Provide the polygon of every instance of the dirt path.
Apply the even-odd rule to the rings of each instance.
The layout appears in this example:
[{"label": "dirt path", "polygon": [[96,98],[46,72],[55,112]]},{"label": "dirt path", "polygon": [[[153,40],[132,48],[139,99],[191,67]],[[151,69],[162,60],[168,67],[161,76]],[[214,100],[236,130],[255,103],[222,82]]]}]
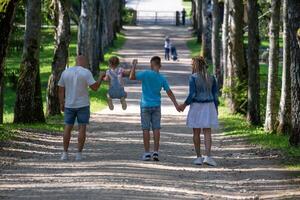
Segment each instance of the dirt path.
[{"label": "dirt path", "polygon": [[[194,155],[191,130],[185,128],[185,114],[178,114],[171,104],[170,100],[163,96],[163,127],[161,137],[161,161],[157,163],[151,162],[144,162],[139,160],[143,149],[139,120],[139,99],[141,88],[139,84],[127,83],[126,89],[129,93],[128,101],[129,107],[125,113],[116,101],[116,108],[113,112],[106,109],[99,113],[93,113],[84,155],[84,161],[80,162],[73,161],[76,150],[76,133],[73,137],[71,147],[71,161],[63,162],[58,161],[61,151],[61,133],[54,133],[50,135],[46,133],[22,133],[13,145],[3,148],[2,157],[9,157],[17,152],[20,159],[13,165],[1,171],[0,182],[0,199],[115,199],[276,199],[293,199],[300,198],[300,186],[299,172],[290,171],[281,167],[279,158],[248,144],[240,138],[227,136],[216,132],[213,137],[214,143],[213,151],[219,165],[218,167],[196,166],[190,164]],[[191,34],[184,28],[148,26],[141,27],[127,27],[126,35],[127,41],[123,49],[118,52],[124,57],[124,62],[129,61],[133,58],[139,58],[140,68],[148,67],[149,58],[153,55],[163,55],[162,43],[165,35],[170,35],[178,49],[180,57],[180,62],[164,62],[162,73],[166,75],[175,94],[182,103],[187,92],[187,81],[190,70],[189,52],[185,44]]]}]

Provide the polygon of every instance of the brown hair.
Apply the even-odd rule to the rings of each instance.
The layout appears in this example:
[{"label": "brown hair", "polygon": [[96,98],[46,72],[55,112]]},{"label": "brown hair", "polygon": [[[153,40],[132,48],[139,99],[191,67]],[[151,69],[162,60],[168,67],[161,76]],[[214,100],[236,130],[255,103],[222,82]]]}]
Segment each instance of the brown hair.
[{"label": "brown hair", "polygon": [[109,59],[108,63],[109,61],[109,65],[116,66],[118,66],[120,63],[120,61],[118,57],[117,56],[113,56]]},{"label": "brown hair", "polygon": [[153,56],[150,61],[150,63],[154,63],[153,64],[161,66],[161,58],[158,56]]},{"label": "brown hair", "polygon": [[199,56],[195,56],[197,57],[193,57],[192,60],[193,61],[192,66],[193,73],[197,73],[201,78],[203,78],[206,83],[207,87],[208,91],[209,89],[210,91],[211,87],[210,77],[207,71],[208,66],[204,58],[205,57]]}]

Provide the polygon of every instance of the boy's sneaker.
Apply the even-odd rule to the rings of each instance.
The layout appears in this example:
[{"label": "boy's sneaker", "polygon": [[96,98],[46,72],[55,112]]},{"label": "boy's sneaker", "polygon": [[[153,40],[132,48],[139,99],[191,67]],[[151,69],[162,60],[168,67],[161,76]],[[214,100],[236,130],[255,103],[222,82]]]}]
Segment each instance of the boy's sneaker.
[{"label": "boy's sneaker", "polygon": [[148,151],[148,153],[144,153],[142,157],[142,160],[145,161],[150,161],[151,159],[151,155]]},{"label": "boy's sneaker", "polygon": [[82,153],[81,152],[77,152],[76,155],[75,160],[77,161],[81,161],[82,159]]},{"label": "boy's sneaker", "polygon": [[217,164],[213,158],[209,156],[205,156],[204,161],[203,159],[203,163],[204,163],[211,166],[217,166]]},{"label": "boy's sneaker", "polygon": [[63,152],[61,158],[62,161],[67,161],[68,159],[68,152]]},{"label": "boy's sneaker", "polygon": [[110,110],[113,110],[114,108],[113,101],[112,103],[112,98],[108,97],[107,100],[108,106]]},{"label": "boy's sneaker", "polygon": [[193,164],[198,165],[202,165],[203,164],[203,160],[202,157],[197,157],[193,162]]},{"label": "boy's sneaker", "polygon": [[126,110],[127,108],[127,104],[125,98],[126,97],[122,97],[120,100],[122,107],[123,110]]},{"label": "boy's sneaker", "polygon": [[154,161],[159,161],[159,156],[158,152],[153,152],[152,157]]}]

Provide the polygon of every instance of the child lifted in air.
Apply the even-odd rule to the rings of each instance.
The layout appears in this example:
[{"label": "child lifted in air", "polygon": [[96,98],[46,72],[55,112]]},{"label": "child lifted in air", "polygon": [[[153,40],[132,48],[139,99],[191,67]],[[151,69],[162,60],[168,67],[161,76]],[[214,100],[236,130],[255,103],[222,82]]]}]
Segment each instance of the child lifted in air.
[{"label": "child lifted in air", "polygon": [[113,104],[112,99],[120,99],[121,104],[123,110],[126,110],[127,106],[126,100],[127,96],[127,94],[124,89],[124,82],[123,77],[128,76],[129,76],[130,72],[130,70],[127,71],[123,68],[119,66],[120,64],[119,58],[116,56],[114,56],[109,59],[109,68],[106,72],[106,75],[104,79],[105,80],[109,82],[109,88],[107,96],[107,100],[110,111],[114,109],[114,105]]}]

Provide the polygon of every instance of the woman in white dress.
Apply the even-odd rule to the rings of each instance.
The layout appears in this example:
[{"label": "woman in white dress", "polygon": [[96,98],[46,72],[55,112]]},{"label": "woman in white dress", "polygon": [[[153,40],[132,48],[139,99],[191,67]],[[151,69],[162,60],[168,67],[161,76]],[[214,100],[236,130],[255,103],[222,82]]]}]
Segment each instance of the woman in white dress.
[{"label": "woman in white dress", "polygon": [[[197,165],[201,165],[204,163],[212,166],[216,166],[217,164],[211,156],[211,145],[212,141],[211,134],[211,128],[218,128],[218,88],[216,78],[213,76],[208,74],[207,69],[207,65],[203,57],[198,56],[193,58],[192,67],[192,74],[189,79],[189,94],[184,104],[180,105],[180,109],[183,111],[186,107],[186,106],[190,105],[190,107],[187,118],[187,126],[193,129],[193,140],[197,157],[193,162],[193,163]],[[201,130],[204,134],[204,138],[205,150],[206,156],[202,157],[200,147],[200,136]]]}]

